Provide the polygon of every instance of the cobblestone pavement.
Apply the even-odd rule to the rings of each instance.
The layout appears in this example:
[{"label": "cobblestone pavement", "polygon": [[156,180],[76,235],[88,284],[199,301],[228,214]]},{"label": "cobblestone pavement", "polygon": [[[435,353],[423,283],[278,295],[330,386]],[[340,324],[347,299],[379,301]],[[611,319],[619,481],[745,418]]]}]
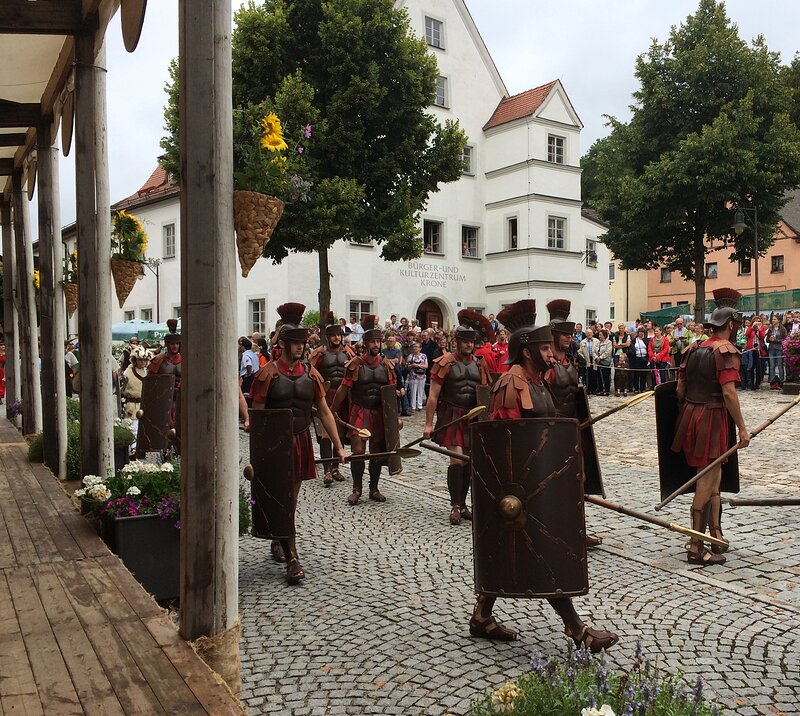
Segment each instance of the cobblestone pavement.
[{"label": "cobblestone pavement", "polygon": [[[538,600],[498,600],[497,617],[522,631],[519,641],[504,644],[469,638],[467,624],[473,602],[471,533],[468,524],[449,526],[444,457],[428,453],[405,463],[403,475],[381,481],[387,503],[363,502],[353,509],[345,504],[348,482],[325,488],[320,480],[304,484],[298,516],[298,548],[308,577],[300,586],[286,586],[283,569],[268,558],[268,543],[245,536],[240,543],[240,600],[242,624],[242,698],[252,714],[465,714],[473,697],[526,671],[531,653],[564,654],[567,644],[558,618],[546,602]],[[630,665],[637,638],[660,666],[684,672],[690,684],[700,674],[710,695],[737,715],[800,713],[800,558],[797,508],[738,507],[724,512],[723,527],[732,544],[725,566],[693,568],[686,563],[683,536],[587,504],[588,529],[605,540],[589,557],[591,593],[575,600],[578,611],[588,622],[620,633],[621,643],[609,652],[609,659],[620,668]],[[659,499],[652,399],[595,424],[608,499],[651,513]],[[741,455],[742,496],[774,496],[800,493],[800,463],[796,458],[800,407],[755,438]],[[747,424],[754,427],[789,398],[764,389],[740,394]],[[688,525],[690,497],[680,497],[660,514],[673,521]],[[405,420],[404,442],[421,435],[422,415]],[[617,404],[621,399],[592,397],[594,413]],[[242,433],[242,463],[248,462],[248,437]]]}]

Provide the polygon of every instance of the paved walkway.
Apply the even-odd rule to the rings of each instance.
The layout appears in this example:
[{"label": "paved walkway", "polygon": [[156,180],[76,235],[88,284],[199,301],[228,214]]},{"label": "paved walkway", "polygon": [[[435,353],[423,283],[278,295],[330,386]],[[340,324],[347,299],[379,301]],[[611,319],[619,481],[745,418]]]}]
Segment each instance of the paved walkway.
[{"label": "paved walkway", "polygon": [[[497,616],[522,631],[519,641],[504,645],[468,637],[467,622],[473,602],[471,533],[468,524],[449,526],[445,474],[446,458],[431,454],[407,462],[403,475],[382,481],[386,504],[364,501],[354,509],[346,506],[347,482],[325,489],[320,480],[304,485],[298,519],[298,544],[307,577],[303,585],[287,587],[281,567],[269,560],[266,542],[247,537],[241,540],[240,593],[243,628],[243,699],[252,714],[464,714],[479,693],[527,670],[531,653],[539,649],[550,655],[564,654],[568,642],[550,605],[538,600],[498,600]],[[591,594],[576,600],[577,609],[590,623],[619,632],[622,641],[608,655],[620,669],[630,665],[637,638],[642,640],[646,654],[671,670],[681,669],[691,683],[700,674],[707,687],[730,712],[742,714],[800,713],[800,558],[797,508],[741,507],[725,511],[722,525],[733,545],[726,566],[701,569],[686,564],[682,536],[593,506],[586,506],[590,530],[605,537],[603,546],[589,554]],[[596,424],[608,498],[651,513],[659,497],[652,399]],[[795,452],[800,408],[758,436],[741,456],[743,495],[758,496],[799,493],[800,467]],[[741,395],[746,419],[753,426],[775,411],[785,397],[764,389]],[[683,496],[661,514],[687,525],[690,498]],[[403,441],[421,434],[421,415],[406,420]],[[595,413],[620,402],[613,398],[591,398]],[[242,436],[242,460],[247,463],[247,436]]]}]

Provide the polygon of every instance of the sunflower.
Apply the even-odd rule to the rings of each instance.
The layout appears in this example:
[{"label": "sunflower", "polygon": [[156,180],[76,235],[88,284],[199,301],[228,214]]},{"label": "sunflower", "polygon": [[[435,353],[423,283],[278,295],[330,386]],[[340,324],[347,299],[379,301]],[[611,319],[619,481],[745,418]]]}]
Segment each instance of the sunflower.
[{"label": "sunflower", "polygon": [[263,131],[261,142],[261,147],[273,152],[289,148],[284,140],[281,123],[279,118],[275,113],[271,113],[262,119],[261,123]]}]

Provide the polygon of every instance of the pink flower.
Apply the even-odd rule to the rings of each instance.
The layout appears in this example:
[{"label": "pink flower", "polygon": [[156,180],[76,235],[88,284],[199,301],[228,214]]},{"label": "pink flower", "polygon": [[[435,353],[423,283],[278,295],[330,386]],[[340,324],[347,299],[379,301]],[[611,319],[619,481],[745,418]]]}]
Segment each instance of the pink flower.
[{"label": "pink flower", "polygon": [[305,128],[305,138],[308,139],[311,137],[312,133],[312,128],[311,124],[307,124]]},{"label": "pink flower", "polygon": [[304,148],[301,144],[297,149],[298,153],[303,154],[304,152]]}]

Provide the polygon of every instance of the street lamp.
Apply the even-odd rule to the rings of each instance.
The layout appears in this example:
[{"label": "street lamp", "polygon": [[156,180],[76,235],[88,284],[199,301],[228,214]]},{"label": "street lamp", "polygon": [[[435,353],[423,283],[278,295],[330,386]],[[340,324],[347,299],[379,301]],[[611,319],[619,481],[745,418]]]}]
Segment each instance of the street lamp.
[{"label": "street lamp", "polygon": [[754,272],[755,292],[755,316],[760,315],[759,289],[759,277],[758,262],[759,258],[758,239],[758,224],[757,209],[754,205],[752,208],[737,207],[732,228],[737,235],[741,235],[747,227],[746,216],[752,213],[753,218],[754,236],[754,263],[753,268]]}]

